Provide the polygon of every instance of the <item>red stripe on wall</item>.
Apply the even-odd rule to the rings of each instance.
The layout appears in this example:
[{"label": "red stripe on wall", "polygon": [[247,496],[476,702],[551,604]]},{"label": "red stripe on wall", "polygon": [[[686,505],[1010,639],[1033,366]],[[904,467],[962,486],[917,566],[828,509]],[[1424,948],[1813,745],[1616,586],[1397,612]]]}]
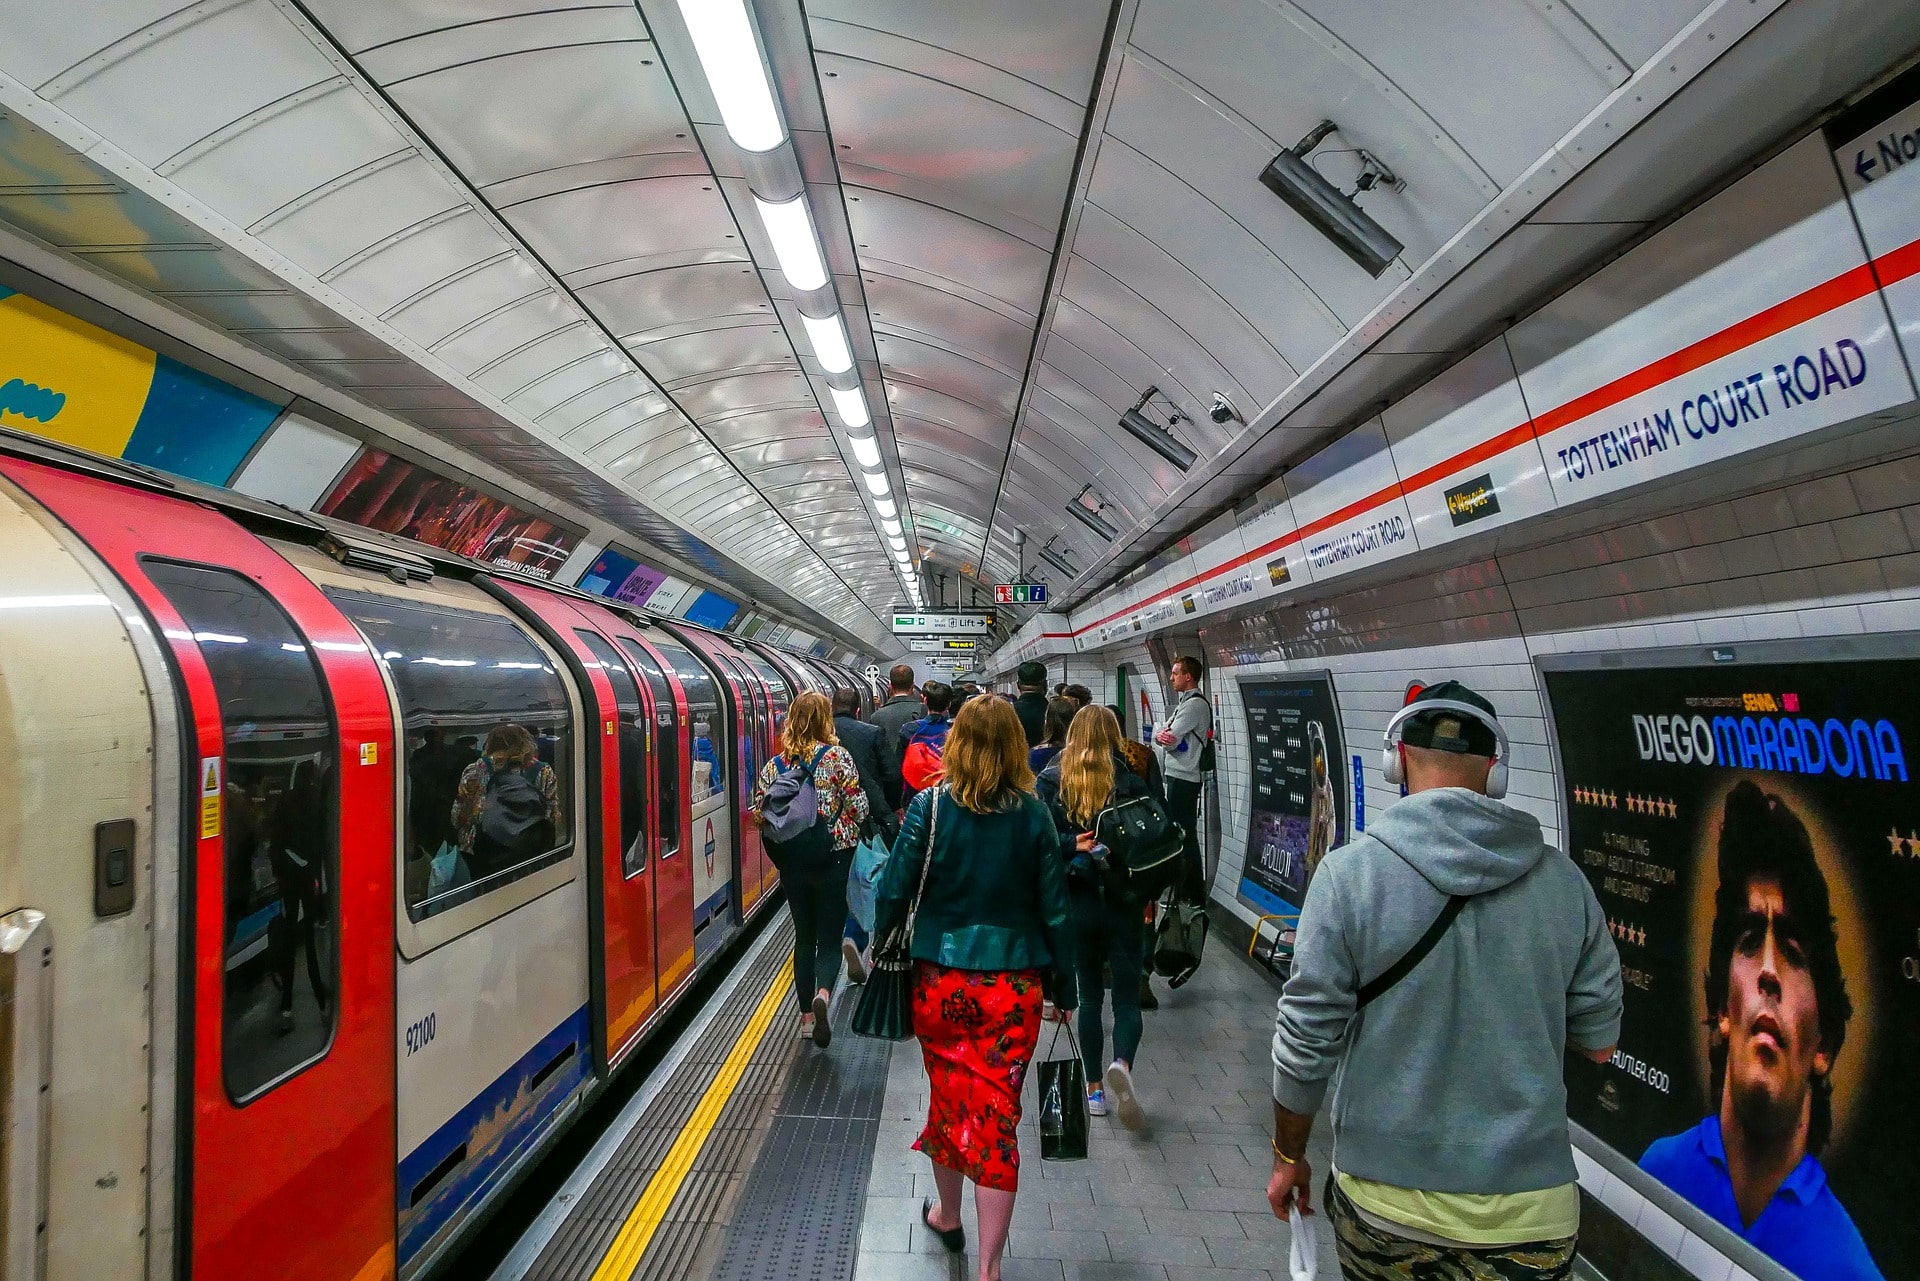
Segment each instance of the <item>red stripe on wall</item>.
[{"label": "red stripe on wall", "polygon": [[1224,575],[1362,513],[1535,440],[1542,435],[1602,411],[1622,401],[1867,296],[1880,287],[1920,274],[1920,240],[1916,240],[1729,326],[1427,468],[1405,481],[1395,483],[1246,553],[1072,631],[1073,638],[1209,580]]}]

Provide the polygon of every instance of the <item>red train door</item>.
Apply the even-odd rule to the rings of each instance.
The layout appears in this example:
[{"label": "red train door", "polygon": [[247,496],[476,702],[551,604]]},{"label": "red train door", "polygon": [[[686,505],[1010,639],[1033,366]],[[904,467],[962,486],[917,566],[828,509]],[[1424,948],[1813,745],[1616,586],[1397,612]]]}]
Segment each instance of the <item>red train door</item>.
[{"label": "red train door", "polygon": [[183,708],[183,805],[187,818],[181,883],[182,999],[179,1236],[184,1274],[196,1280],[267,1277],[296,1281],[373,1281],[394,1276],[393,736],[385,687],[358,634],[313,585],[261,540],[214,510],[86,476],[9,459],[0,466],[71,526],[125,581],[164,636]]},{"label": "red train door", "polygon": [[653,716],[628,661],[597,628],[606,613],[546,590],[499,578],[488,581],[528,615],[550,644],[564,652],[593,696],[596,755],[592,839],[596,841],[590,891],[595,1037],[601,1063],[610,1067],[621,1059],[656,1006],[655,900],[649,835],[653,829],[652,800]]},{"label": "red train door", "polygon": [[692,979],[695,960],[693,870],[691,852],[691,798],[688,780],[691,755],[686,698],[676,678],[645,639],[641,631],[609,611],[604,611],[607,633],[611,635],[647,692],[653,721],[654,807],[657,823],[653,833],[652,870],[655,901],[654,924],[658,1000],[665,1001]]},{"label": "red train door", "polygon": [[737,715],[736,807],[741,919],[745,920],[764,892],[769,870],[761,828],[748,811],[761,767],[767,758],[772,716],[766,692],[744,661],[722,641],[710,644],[709,652],[725,672],[735,695]]}]

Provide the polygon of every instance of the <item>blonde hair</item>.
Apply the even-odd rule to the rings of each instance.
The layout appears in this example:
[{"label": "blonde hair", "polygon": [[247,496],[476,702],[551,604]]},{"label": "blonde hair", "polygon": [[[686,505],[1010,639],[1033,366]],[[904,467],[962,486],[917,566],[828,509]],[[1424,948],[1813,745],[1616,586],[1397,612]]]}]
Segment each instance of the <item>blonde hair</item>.
[{"label": "blonde hair", "polygon": [[537,757],[537,744],[529,731],[517,724],[508,723],[495,727],[488,733],[483,746],[483,754],[489,757],[499,756],[507,759],[515,766],[524,766],[532,763]]},{"label": "blonde hair", "polygon": [[1028,747],[1021,722],[1011,703],[997,695],[969,699],[952,723],[942,756],[945,783],[958,803],[975,813],[992,813],[1010,808],[1022,793],[1032,793],[1035,778],[1028,764]]},{"label": "blonde hair", "polygon": [[833,722],[831,704],[825,695],[814,691],[800,693],[793,701],[781,727],[782,754],[798,763],[808,761],[819,747],[839,745]]},{"label": "blonde hair", "polygon": [[1111,711],[1104,706],[1090,705],[1080,710],[1070,723],[1064,747],[1060,754],[1061,797],[1069,819],[1083,828],[1089,826],[1100,810],[1106,806],[1115,786],[1114,755],[1121,750],[1122,738],[1117,720]]}]

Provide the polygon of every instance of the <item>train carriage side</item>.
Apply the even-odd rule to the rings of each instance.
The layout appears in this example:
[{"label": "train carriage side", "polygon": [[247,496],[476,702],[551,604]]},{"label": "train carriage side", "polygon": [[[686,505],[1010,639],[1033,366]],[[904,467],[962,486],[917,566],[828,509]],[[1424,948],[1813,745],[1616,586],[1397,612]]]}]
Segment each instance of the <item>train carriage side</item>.
[{"label": "train carriage side", "polygon": [[[392,804],[394,741],[386,695],[372,656],[339,611],[266,542],[214,509],[63,468],[7,457],[0,469],[92,549],[138,606],[125,612],[129,633],[157,632],[165,664],[147,688],[156,721],[170,732],[153,740],[155,793],[146,821],[179,841],[128,876],[102,830],[85,865],[95,876],[94,915],[112,914],[151,896],[154,1001],[152,1159],[95,1173],[100,1185],[151,1183],[152,1273],[209,1277],[255,1275],[326,1281],[392,1272],[395,1170]],[[97,1214],[50,1228],[56,1258],[114,1238],[118,1230]],[[51,1168],[100,1155],[80,1127],[59,1132]],[[100,1069],[57,1052],[55,1100]],[[117,993],[106,983],[86,997],[111,1011]],[[75,1010],[57,1035],[88,1021]]]}]

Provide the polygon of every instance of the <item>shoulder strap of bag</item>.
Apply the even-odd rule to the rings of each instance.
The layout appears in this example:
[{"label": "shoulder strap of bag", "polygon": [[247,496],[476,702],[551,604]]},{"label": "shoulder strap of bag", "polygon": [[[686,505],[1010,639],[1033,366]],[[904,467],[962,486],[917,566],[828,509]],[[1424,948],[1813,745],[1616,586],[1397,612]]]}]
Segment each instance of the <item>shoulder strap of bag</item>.
[{"label": "shoulder strap of bag", "polygon": [[[1399,960],[1360,989],[1356,1009],[1363,1008],[1383,995],[1413,971],[1445,936],[1471,895],[1455,895],[1450,897],[1435,920],[1409,950]],[[1369,833],[1373,838],[1404,862],[1404,856],[1376,833]]]},{"label": "shoulder strap of bag", "polygon": [[1357,1008],[1364,1008],[1398,983],[1414,970],[1443,938],[1471,896],[1455,895],[1450,897],[1438,916],[1412,948],[1393,965],[1361,988],[1358,997]]},{"label": "shoulder strap of bag", "polygon": [[922,870],[914,897],[910,904],[906,925],[906,938],[911,939],[917,914],[925,888],[934,855],[934,847],[940,803],[947,790],[943,787],[935,790],[929,803],[928,835],[926,841]]}]

